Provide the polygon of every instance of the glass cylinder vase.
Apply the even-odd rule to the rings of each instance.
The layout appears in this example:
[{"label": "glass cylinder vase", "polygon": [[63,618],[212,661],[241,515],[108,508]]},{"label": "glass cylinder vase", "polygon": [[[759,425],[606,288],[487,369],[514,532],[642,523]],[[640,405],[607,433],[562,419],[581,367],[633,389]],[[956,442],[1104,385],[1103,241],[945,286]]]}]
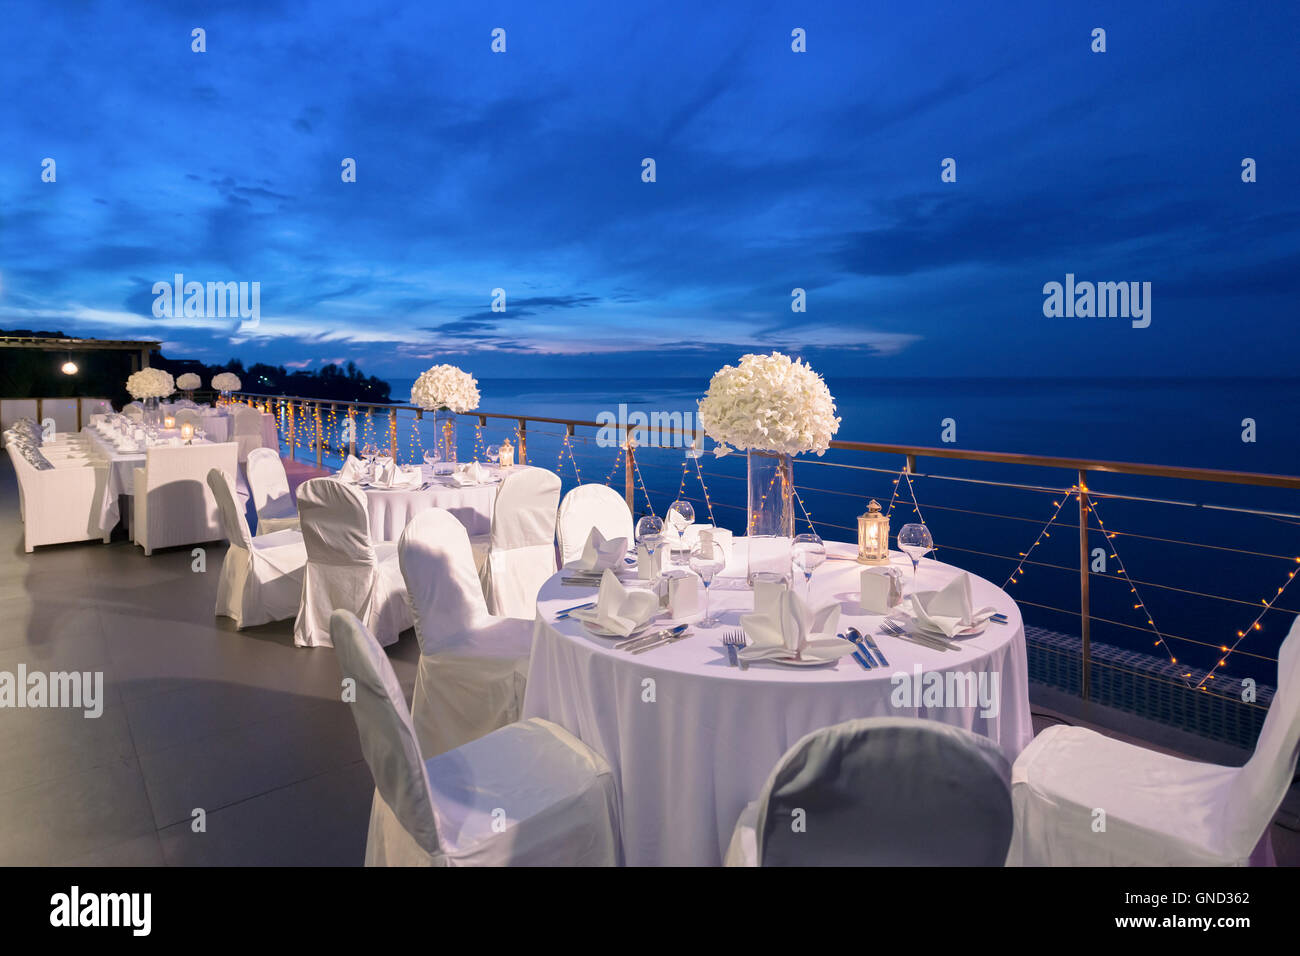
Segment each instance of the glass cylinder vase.
[{"label": "glass cylinder vase", "polygon": [[448,409],[437,409],[435,413],[435,446],[438,461],[446,463],[453,463],[457,461],[456,421],[456,414]]},{"label": "glass cylinder vase", "polygon": [[795,523],[793,501],[792,457],[787,454],[751,449],[747,453],[748,487],[748,517],[746,534],[750,536],[769,536],[793,538]]},{"label": "glass cylinder vase", "polygon": [[160,398],[156,396],[153,396],[143,399],[143,413],[142,420],[143,424],[150,426],[161,427],[163,423],[163,413]]}]

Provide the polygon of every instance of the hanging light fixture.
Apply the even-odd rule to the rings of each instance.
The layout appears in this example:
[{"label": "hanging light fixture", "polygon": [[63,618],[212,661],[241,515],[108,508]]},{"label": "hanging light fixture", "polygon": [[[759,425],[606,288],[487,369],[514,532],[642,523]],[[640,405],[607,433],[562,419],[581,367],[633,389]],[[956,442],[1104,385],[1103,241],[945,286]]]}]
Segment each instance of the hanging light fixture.
[{"label": "hanging light fixture", "polygon": [[66,375],[75,375],[78,371],[78,366],[72,361],[70,353],[68,355],[68,359],[61,367],[61,371]]}]

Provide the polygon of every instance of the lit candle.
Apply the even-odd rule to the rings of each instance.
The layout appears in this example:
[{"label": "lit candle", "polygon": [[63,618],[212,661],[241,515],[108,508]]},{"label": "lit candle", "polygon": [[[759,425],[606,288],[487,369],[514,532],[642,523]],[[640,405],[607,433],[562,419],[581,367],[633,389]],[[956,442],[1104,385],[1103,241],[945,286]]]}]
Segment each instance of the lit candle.
[{"label": "lit candle", "polygon": [[176,426],[175,418],[170,415],[164,417],[164,427],[167,429],[174,429]]},{"label": "lit candle", "polygon": [[188,444],[192,443],[193,435],[194,437],[194,425],[188,422],[181,425],[180,430],[182,439]]},{"label": "lit candle", "polygon": [[499,454],[499,463],[501,468],[509,468],[513,466],[514,462],[514,447],[512,443],[507,440],[501,444]]}]

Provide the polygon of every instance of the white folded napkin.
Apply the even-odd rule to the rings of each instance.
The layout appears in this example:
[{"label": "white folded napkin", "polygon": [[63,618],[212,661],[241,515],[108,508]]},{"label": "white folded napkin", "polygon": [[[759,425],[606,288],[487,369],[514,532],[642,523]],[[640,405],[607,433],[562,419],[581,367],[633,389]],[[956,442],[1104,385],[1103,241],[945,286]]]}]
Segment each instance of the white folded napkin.
[{"label": "white folded napkin", "polygon": [[565,564],[566,569],[594,571],[621,567],[628,547],[628,540],[624,537],[606,539],[599,529],[593,527],[580,557]]},{"label": "white folded napkin", "polygon": [[420,472],[416,469],[399,465],[390,458],[376,460],[375,474],[372,483],[375,487],[382,489],[398,489],[420,484]]},{"label": "white folded napkin", "polygon": [[450,476],[453,483],[459,486],[471,486],[484,483],[489,479],[490,473],[477,462],[471,462],[457,466],[456,472]]},{"label": "white folded napkin", "polygon": [[354,456],[349,454],[346,459],[342,467],[338,473],[338,477],[345,482],[354,483],[362,480],[366,473],[366,466],[361,460]]},{"label": "white folded napkin", "polygon": [[886,614],[894,607],[901,603],[903,592],[903,578],[900,568],[882,566],[863,569],[860,575],[860,606],[866,611],[873,614]]},{"label": "white folded napkin", "polygon": [[569,616],[613,634],[627,636],[644,625],[659,612],[659,596],[650,590],[626,588],[612,571],[607,568],[603,573],[595,607],[571,611]]},{"label": "white folded napkin", "polygon": [[854,652],[854,644],[836,637],[840,614],[840,605],[834,602],[812,613],[793,591],[782,583],[758,580],[754,584],[755,612],[741,617],[742,628],[750,643],[738,652],[740,657],[751,661],[775,657],[830,661]]},{"label": "white folded napkin", "polygon": [[914,618],[923,629],[940,632],[949,638],[958,632],[986,622],[996,612],[996,608],[988,606],[977,609],[972,609],[971,587],[969,574],[961,572],[940,590],[914,593],[911,597],[911,606]]}]

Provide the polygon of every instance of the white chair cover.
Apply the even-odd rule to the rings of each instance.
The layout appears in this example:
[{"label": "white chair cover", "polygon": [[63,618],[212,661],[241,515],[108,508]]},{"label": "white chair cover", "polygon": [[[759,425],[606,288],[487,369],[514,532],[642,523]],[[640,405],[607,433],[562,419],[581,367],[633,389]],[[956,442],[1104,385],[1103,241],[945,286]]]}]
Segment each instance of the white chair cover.
[{"label": "white chair cover", "polygon": [[307,556],[301,533],[293,529],[252,538],[243,511],[237,505],[233,482],[228,474],[211,468],[206,479],[217,502],[230,546],[223,560],[218,585],[215,614],[232,618],[238,629],[294,617],[298,611]]},{"label": "white chair cover", "polygon": [[178,428],[182,425],[187,423],[198,427],[200,420],[200,414],[195,408],[189,407],[180,407],[175,410],[173,417]]},{"label": "white chair cover", "polygon": [[260,447],[249,451],[246,464],[246,474],[257,516],[257,534],[261,535],[289,529],[299,529],[300,522],[296,506],[293,500],[283,462],[276,450]]},{"label": "white chair cover", "polygon": [[131,402],[124,406],[121,413],[137,422],[142,421],[144,413],[144,409],[142,404],[135,402]]},{"label": "white chair cover", "polygon": [[[1151,751],[1078,727],[1054,726],[1039,734],[1017,759],[1012,773],[1016,827],[1007,865],[1149,865],[1153,866],[1248,865],[1257,846],[1264,860],[1270,856],[1267,830],[1294,777],[1300,745],[1300,617],[1296,619],[1279,651],[1277,687],[1251,759],[1240,768],[1201,763]],[[1098,809],[1104,811],[1104,830],[1098,829]]]},{"label": "white chair cover", "polygon": [[97,539],[109,542],[109,537],[99,526],[99,509],[108,483],[108,465],[102,462],[88,461],[70,466],[39,470],[27,461],[15,443],[7,442],[6,446],[16,474],[19,488],[20,512],[23,522],[25,552],[31,553],[36,546]]},{"label": "white chair cover", "polygon": [[221,540],[226,536],[216,501],[207,483],[207,474],[213,467],[232,475],[236,469],[236,445],[222,444],[159,446],[148,448],[145,467],[133,469],[133,510],[132,533],[136,542],[151,556],[153,549]]},{"label": "white chair cover", "polygon": [[302,533],[308,559],[294,634],[297,646],[330,646],[329,619],[334,609],[353,611],[384,646],[396,642],[401,632],[412,625],[412,617],[397,558],[396,543],[371,544],[366,504],[362,491],[330,478],[314,478],[300,486],[298,498]]},{"label": "white chair cover", "polygon": [[235,402],[227,407],[233,420],[233,431],[231,437],[239,446],[239,460],[244,463],[252,451],[263,446],[261,413],[253,407]]},{"label": "white chair cover", "polygon": [[446,754],[423,761],[401,688],[381,647],[354,615],[340,609],[330,621],[342,675],[356,682],[356,700],[351,704],[363,752],[376,783],[365,860],[367,866],[617,865],[619,858],[616,794],[612,774],[605,760],[557,725],[537,718],[510,725]]},{"label": "white chair cover", "polygon": [[756,803],[751,803],[740,817],[725,861],[729,865],[798,866],[1002,866],[1013,829],[1008,761],[995,743],[964,729],[922,719],[897,717],[854,720],[810,733],[797,742],[778,762]]},{"label": "white chair cover", "polygon": [[623,496],[604,484],[583,484],[574,488],[565,495],[560,505],[557,524],[557,536],[562,566],[581,558],[592,529],[597,528],[606,539],[623,538],[627,540],[630,552],[635,550],[634,532],[632,515]]},{"label": "white chair cover", "polygon": [[561,487],[559,476],[545,469],[530,467],[509,472],[502,481],[495,499],[487,558],[482,567],[481,580],[488,608],[493,614],[531,619],[535,618],[537,593],[542,585],[557,570],[554,544],[556,519]]},{"label": "white chair cover", "polygon": [[421,652],[412,705],[413,720],[424,758],[435,756],[513,722],[520,718],[531,649],[532,620],[495,617],[489,614],[476,572],[468,535],[462,523],[444,509],[428,509],[416,515],[405,528],[398,545],[399,560],[413,612]]}]

